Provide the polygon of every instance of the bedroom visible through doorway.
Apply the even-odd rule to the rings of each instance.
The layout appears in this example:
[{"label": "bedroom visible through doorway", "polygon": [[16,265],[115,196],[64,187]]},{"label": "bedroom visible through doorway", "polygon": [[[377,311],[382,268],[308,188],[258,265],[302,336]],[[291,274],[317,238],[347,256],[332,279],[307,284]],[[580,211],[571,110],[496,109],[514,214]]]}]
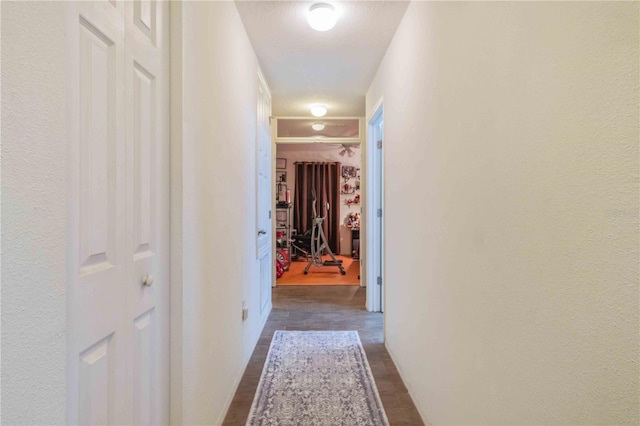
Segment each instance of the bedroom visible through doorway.
[{"label": "bedroom visible through doorway", "polygon": [[[276,151],[275,193],[276,197],[275,222],[276,257],[282,262],[282,269],[278,266],[276,285],[360,285],[360,220],[361,152],[358,144],[300,143],[296,144],[278,144]],[[324,246],[318,257],[313,258],[313,252]]]}]

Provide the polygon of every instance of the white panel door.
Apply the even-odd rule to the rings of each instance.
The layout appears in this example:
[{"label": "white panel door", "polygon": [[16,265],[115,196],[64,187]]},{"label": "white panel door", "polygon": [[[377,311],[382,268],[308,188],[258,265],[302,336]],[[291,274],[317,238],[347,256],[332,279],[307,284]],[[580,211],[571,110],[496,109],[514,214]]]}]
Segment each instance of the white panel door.
[{"label": "white panel door", "polygon": [[[167,5],[153,2],[105,2],[67,3],[68,124],[70,138],[69,215],[68,360],[68,422],[73,424],[168,424],[169,241],[168,204],[169,177],[168,166],[168,52],[166,34]],[[146,32],[136,26],[136,15],[149,25]],[[143,285],[142,276],[153,276],[151,287]]]},{"label": "white panel door", "polygon": [[67,12],[68,111],[70,171],[69,214],[68,356],[68,420],[70,424],[105,424],[124,423],[128,422],[127,351],[130,343],[125,324],[127,272],[128,264],[124,250],[126,230],[125,186],[124,67],[124,8],[105,1],[101,3],[69,3]]},{"label": "white panel door", "polygon": [[257,230],[257,239],[258,257],[260,265],[260,306],[261,314],[267,307],[271,299],[272,271],[272,238],[271,233],[272,227],[271,210],[272,202],[271,197],[272,193],[271,186],[271,132],[270,127],[271,99],[269,91],[263,78],[259,73],[258,78],[257,125]]},{"label": "white panel door", "polygon": [[127,230],[125,255],[130,267],[126,321],[132,337],[131,349],[132,423],[136,425],[169,424],[169,309],[170,284],[169,219],[169,172],[169,75],[168,2],[154,1],[130,1],[125,3],[125,71],[126,115],[126,204]]}]

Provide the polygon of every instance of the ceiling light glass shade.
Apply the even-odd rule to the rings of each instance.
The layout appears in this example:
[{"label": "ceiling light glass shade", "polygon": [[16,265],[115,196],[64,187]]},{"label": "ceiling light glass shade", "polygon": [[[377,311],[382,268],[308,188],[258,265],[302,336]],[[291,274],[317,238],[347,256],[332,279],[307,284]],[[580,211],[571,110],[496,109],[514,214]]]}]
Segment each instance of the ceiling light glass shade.
[{"label": "ceiling light glass shade", "polygon": [[347,151],[347,149],[345,148],[343,149],[339,152],[340,157],[341,156],[344,157],[344,156]]},{"label": "ceiling light glass shade", "polygon": [[325,127],[325,125],[320,123],[315,123],[311,125],[312,129],[316,131],[320,131],[324,129]]},{"label": "ceiling light glass shade", "polygon": [[317,3],[312,5],[307,15],[307,20],[312,29],[319,31],[327,31],[334,27],[337,21],[338,17],[335,9],[332,5],[324,3]]},{"label": "ceiling light glass shade", "polygon": [[316,117],[321,117],[327,114],[327,108],[322,105],[313,105],[310,110],[312,115]]}]

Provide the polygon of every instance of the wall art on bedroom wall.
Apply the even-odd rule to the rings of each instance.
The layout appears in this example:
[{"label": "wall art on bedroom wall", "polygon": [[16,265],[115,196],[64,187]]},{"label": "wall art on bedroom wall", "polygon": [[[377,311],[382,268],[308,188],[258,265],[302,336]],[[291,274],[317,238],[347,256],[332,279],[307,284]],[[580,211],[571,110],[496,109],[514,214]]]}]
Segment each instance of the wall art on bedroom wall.
[{"label": "wall art on bedroom wall", "polygon": [[278,183],[277,188],[277,201],[283,202],[287,203],[286,202],[287,185],[285,184]]},{"label": "wall art on bedroom wall", "polygon": [[341,194],[351,194],[355,193],[356,189],[355,186],[352,185],[347,182],[345,182],[341,187]]},{"label": "wall art on bedroom wall", "polygon": [[353,166],[342,166],[342,177],[346,179],[353,178],[357,177],[359,169],[357,167]]}]

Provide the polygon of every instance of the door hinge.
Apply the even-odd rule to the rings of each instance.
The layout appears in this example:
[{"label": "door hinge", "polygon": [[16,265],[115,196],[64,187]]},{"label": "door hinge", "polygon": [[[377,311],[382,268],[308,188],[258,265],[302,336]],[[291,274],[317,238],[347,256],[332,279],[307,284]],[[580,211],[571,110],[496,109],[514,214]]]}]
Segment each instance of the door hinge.
[{"label": "door hinge", "polygon": [[381,149],[382,147],[382,142],[383,144],[382,140],[378,140],[380,141],[377,141],[377,149]]},{"label": "door hinge", "polygon": [[382,284],[382,278],[383,277],[379,276],[377,278],[377,285],[381,286]]},{"label": "door hinge", "polygon": [[269,218],[270,220],[272,216],[272,212],[270,209],[269,211]]},{"label": "door hinge", "polygon": [[380,207],[378,210],[377,208],[377,212],[376,214],[378,218],[381,218],[382,216],[382,210]]}]

